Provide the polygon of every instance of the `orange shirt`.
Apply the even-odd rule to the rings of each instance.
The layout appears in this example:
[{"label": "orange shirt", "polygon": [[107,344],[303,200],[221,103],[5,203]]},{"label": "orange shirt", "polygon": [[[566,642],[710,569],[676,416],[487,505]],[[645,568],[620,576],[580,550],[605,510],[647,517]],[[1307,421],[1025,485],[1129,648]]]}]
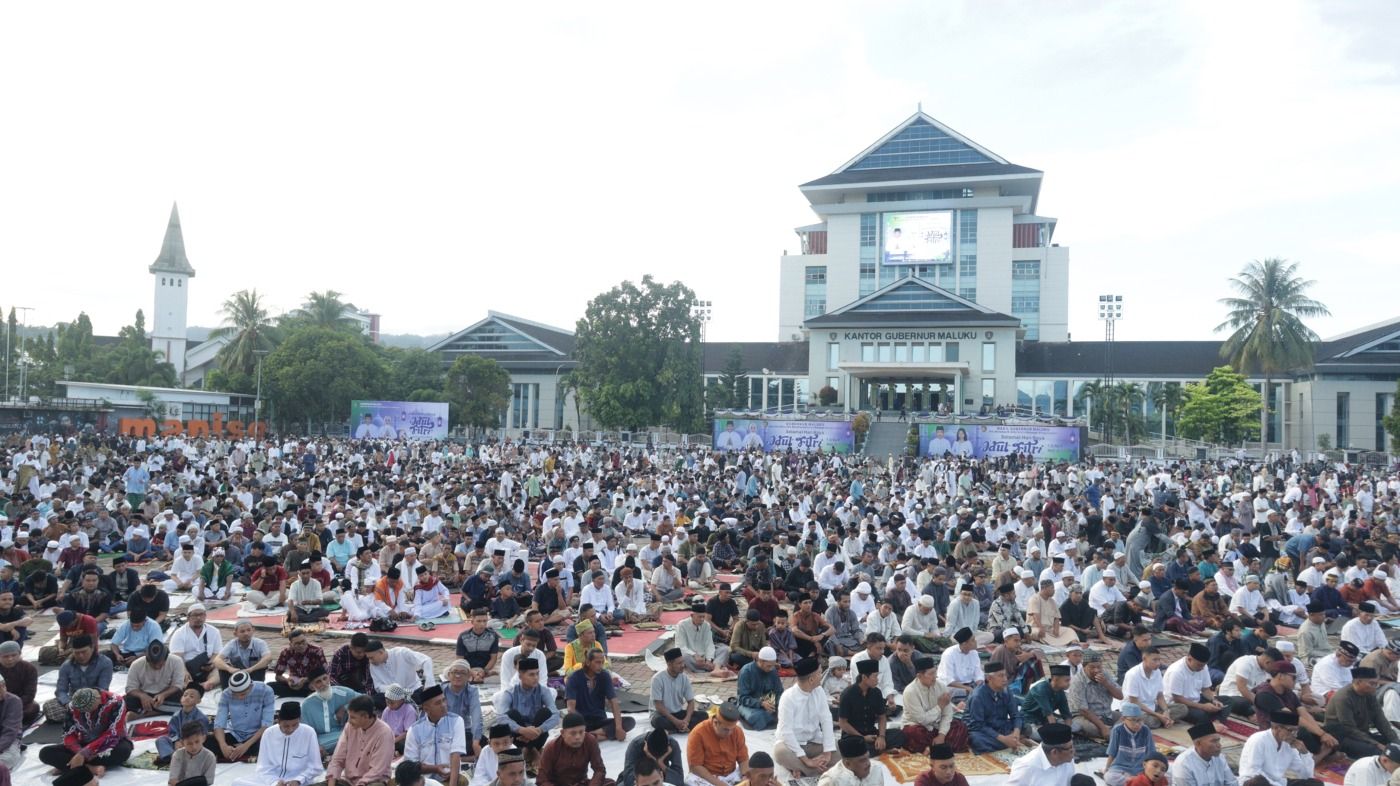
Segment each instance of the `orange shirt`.
[{"label": "orange shirt", "polygon": [[740,762],[747,762],[749,757],[743,728],[735,727],[726,737],[720,737],[715,731],[713,719],[707,719],[699,724],[690,734],[687,741],[686,759],[692,766],[698,764],[717,777],[727,776],[738,768]]}]

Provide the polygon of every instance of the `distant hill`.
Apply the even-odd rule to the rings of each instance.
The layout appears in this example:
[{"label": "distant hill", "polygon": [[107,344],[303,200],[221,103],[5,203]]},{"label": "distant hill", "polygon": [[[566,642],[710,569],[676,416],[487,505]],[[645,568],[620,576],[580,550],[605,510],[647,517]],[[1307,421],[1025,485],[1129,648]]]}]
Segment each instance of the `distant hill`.
[{"label": "distant hill", "polygon": [[[380,336],[380,345],[404,348],[427,348],[451,334],[445,333],[424,336],[413,334],[382,334]],[[190,340],[199,341],[206,340],[213,328],[195,326],[187,328],[187,336]]]}]

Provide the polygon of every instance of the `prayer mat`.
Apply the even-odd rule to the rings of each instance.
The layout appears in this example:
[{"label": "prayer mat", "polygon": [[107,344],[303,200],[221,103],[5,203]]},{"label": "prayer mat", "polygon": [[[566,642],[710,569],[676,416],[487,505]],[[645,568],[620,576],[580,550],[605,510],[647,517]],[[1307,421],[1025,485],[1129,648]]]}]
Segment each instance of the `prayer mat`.
[{"label": "prayer mat", "polygon": [[519,633],[519,629],[515,628],[502,628],[497,631],[503,641],[513,641]]},{"label": "prayer mat", "polygon": [[1346,772],[1353,766],[1354,762],[1340,755],[1336,755],[1315,768],[1314,777],[1325,782],[1341,786],[1345,781]]},{"label": "prayer mat", "polygon": [[151,720],[149,721],[139,721],[128,724],[127,732],[129,737],[134,741],[152,740],[169,735],[169,723],[165,720]]},{"label": "prayer mat", "polygon": [[65,732],[60,724],[52,723],[42,723],[21,737],[21,743],[32,746],[38,745],[40,746],[61,743],[65,736]]},{"label": "prayer mat", "polygon": [[1249,737],[1261,730],[1257,725],[1232,717],[1222,721],[1217,721],[1217,726],[1222,735],[1242,742],[1247,741]]},{"label": "prayer mat", "polygon": [[1170,759],[1177,754],[1185,750],[1185,746],[1156,734],[1152,735],[1158,752]]},{"label": "prayer mat", "polygon": [[633,626],[636,630],[643,631],[658,631],[666,629],[666,626],[659,622],[651,621],[634,623]]},{"label": "prayer mat", "polygon": [[[954,754],[954,759],[958,772],[968,776],[981,775],[990,776],[1009,773],[1010,767],[993,756],[986,754],[976,754],[968,751]],[[926,756],[922,757],[927,760]]]},{"label": "prayer mat", "polygon": [[902,750],[895,750],[879,755],[878,760],[883,763],[897,782],[902,783],[910,783],[922,773],[931,768],[931,762],[925,754],[915,754]]},{"label": "prayer mat", "polygon": [[154,771],[167,770],[169,767],[158,767],[155,762],[157,755],[157,751],[147,751],[131,756],[123,765],[124,767],[137,770]]}]

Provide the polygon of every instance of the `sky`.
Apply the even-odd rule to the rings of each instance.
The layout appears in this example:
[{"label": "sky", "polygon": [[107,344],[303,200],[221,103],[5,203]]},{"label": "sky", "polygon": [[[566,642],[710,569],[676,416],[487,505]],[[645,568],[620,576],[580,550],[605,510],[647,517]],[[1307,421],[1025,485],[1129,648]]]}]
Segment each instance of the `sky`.
[{"label": "sky", "polygon": [[238,289],[257,288],[277,313],[294,307],[312,290],[332,289],[381,316],[385,333],[444,333],[464,328],[494,310],[571,328],[591,297],[626,279],[680,280],[713,304],[710,340],[775,340],[780,257],[800,246],[792,229],[816,220],[796,185],[829,173],[912,114],[917,107],[1013,162],[1046,172],[1038,212],[1059,218],[1055,241],[1070,248],[1071,336],[1084,341],[1103,336],[1094,311],[1101,292],[1126,297],[1118,339],[1203,339],[1223,318],[1228,279],[1254,258],[1294,259],[1334,316],[1309,322],[1324,337],[1400,316],[1393,297],[1400,264],[1400,49],[1387,37],[1400,27],[1400,5],[1389,0],[1249,3],[838,2],[809,0],[799,3],[282,3],[0,4],[0,221],[1,309],[27,305],[29,324],[54,324],[86,310],[99,334],[113,334],[153,300],[148,266],[157,256],[172,202],[178,201],[191,264],[190,325],[216,326],[222,302]]}]

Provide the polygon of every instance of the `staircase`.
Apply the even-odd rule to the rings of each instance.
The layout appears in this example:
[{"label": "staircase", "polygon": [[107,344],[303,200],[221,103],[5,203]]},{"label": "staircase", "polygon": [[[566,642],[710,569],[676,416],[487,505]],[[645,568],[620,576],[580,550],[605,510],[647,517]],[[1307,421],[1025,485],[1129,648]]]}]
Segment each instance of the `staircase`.
[{"label": "staircase", "polygon": [[881,460],[893,455],[898,457],[905,455],[910,425],[909,423],[886,420],[879,422],[872,422],[866,436],[864,450],[865,455]]}]

